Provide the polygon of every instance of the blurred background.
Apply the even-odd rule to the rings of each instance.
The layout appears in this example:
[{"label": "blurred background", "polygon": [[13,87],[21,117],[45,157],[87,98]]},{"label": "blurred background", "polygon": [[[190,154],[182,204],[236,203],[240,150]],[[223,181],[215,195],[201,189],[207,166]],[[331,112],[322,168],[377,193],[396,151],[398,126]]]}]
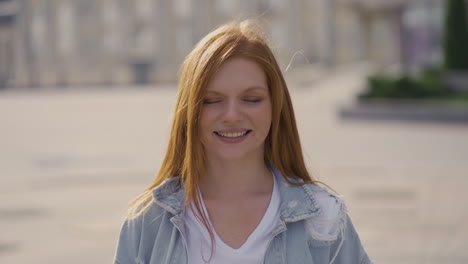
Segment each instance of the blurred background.
[{"label": "blurred background", "polygon": [[327,66],[346,64],[367,60],[384,67],[397,63],[416,68],[441,61],[441,39],[444,1],[436,0],[392,1],[364,0],[303,0],[291,1],[269,0],[242,1],[222,0],[141,0],[135,1],[113,0],[1,0],[0,5],[0,34],[1,40],[0,87],[17,88],[63,87],[81,85],[125,85],[175,81],[178,66],[197,41],[216,26],[231,19],[261,18],[270,33],[278,55],[284,63],[290,60],[294,53],[300,52],[302,57],[296,61],[303,64],[316,63]]},{"label": "blurred background", "polygon": [[218,25],[236,19],[259,18],[270,35],[272,44],[286,78],[294,103],[304,151],[313,176],[327,183],[343,196],[368,254],[377,263],[468,263],[468,209],[464,204],[468,199],[468,52],[467,1],[459,0],[179,0],[0,0],[0,263],[108,263],[112,260],[126,205],[150,183],[157,172],[166,147],[177,85],[177,74],[181,62],[199,40]]}]

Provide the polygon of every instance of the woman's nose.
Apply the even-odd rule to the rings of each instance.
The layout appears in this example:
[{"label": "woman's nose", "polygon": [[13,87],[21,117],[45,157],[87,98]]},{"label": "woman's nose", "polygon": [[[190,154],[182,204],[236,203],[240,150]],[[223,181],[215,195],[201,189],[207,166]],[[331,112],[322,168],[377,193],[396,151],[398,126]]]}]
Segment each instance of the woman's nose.
[{"label": "woman's nose", "polygon": [[234,101],[231,101],[226,104],[223,117],[224,121],[229,122],[235,122],[240,120],[241,118],[241,116],[240,107],[238,103]]}]

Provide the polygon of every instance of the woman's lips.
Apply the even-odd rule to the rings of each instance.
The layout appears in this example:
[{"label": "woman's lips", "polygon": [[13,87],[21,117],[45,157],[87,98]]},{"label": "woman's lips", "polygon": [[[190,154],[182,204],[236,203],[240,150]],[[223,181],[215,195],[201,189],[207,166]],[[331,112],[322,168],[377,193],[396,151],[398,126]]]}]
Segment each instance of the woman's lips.
[{"label": "woman's lips", "polygon": [[215,131],[214,133],[217,138],[226,143],[238,143],[243,141],[249,134],[252,130],[223,130],[221,131]]}]

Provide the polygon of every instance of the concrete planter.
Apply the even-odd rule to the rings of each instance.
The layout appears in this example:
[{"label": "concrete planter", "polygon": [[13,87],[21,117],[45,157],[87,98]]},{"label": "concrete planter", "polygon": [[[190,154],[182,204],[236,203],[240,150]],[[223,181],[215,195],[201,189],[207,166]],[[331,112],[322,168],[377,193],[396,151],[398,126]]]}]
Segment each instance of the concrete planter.
[{"label": "concrete planter", "polygon": [[438,100],[416,100],[394,99],[364,99],[352,105],[347,105],[340,108],[339,115],[345,119],[381,120],[421,121],[431,122],[458,123],[468,123],[468,102],[458,102]]}]

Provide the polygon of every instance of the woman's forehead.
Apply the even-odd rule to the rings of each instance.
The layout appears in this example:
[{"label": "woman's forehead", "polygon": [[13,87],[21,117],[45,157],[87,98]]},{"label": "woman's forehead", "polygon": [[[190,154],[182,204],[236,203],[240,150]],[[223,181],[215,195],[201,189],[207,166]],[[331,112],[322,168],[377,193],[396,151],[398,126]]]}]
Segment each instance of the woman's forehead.
[{"label": "woman's forehead", "polygon": [[230,90],[234,88],[245,90],[268,89],[267,84],[267,79],[265,73],[258,63],[248,59],[240,57],[236,57],[230,59],[223,63],[217,72],[213,76],[208,84],[207,91],[217,91]]}]

